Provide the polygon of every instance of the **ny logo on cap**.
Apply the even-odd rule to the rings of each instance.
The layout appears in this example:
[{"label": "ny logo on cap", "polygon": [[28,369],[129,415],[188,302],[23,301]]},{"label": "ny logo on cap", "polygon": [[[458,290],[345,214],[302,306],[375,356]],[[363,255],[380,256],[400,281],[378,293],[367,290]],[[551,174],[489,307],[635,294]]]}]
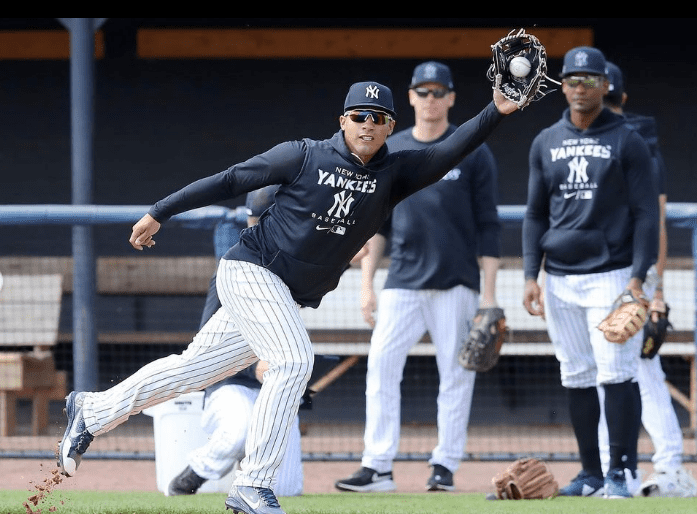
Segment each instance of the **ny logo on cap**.
[{"label": "ny logo on cap", "polygon": [[424,78],[428,79],[431,78],[435,78],[437,75],[437,68],[435,65],[428,63],[424,68]]},{"label": "ny logo on cap", "polygon": [[575,54],[574,59],[574,63],[576,67],[584,67],[588,65],[588,54],[584,51],[580,51]]},{"label": "ny logo on cap", "polygon": [[366,97],[369,98],[373,98],[378,99],[379,89],[378,87],[373,85],[370,85],[366,87]]}]

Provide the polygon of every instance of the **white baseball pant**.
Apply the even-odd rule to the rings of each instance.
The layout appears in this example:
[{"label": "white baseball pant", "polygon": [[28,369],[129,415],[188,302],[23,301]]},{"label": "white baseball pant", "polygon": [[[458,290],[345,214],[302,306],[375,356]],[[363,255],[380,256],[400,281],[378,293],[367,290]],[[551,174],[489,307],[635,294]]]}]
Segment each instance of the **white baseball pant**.
[{"label": "white baseball pant", "polygon": [[428,331],[435,347],[440,382],[437,403],[438,444],[432,453],[430,463],[443,465],[453,472],[458,469],[465,450],[472,397],[476,373],[465,369],[458,362],[457,357],[459,346],[468,333],[479,302],[479,294],[463,286],[458,286],[447,290],[418,290],[384,289],[380,292],[376,325],[372,335],[368,359],[366,390],[366,422],[362,465],[383,472],[391,471],[393,461],[398,452],[401,420],[401,397],[400,386],[408,352]]},{"label": "white baseball pant", "polygon": [[560,365],[562,386],[569,388],[586,388],[598,385],[620,383],[636,378],[642,338],[641,332],[623,344],[609,343],[597,327],[612,309],[613,304],[625,288],[630,279],[631,267],[603,273],[559,276],[546,273],[544,299],[547,329]]},{"label": "white baseball pant", "polygon": [[[683,436],[666,381],[666,377],[661,365],[660,356],[656,355],[653,359],[639,359],[639,365],[637,379],[640,388],[642,408],[642,424],[652,440],[654,451],[652,459],[655,472],[673,472],[682,465],[683,447]],[[606,420],[602,409],[599,427],[599,440],[601,461],[605,473],[609,466],[609,444]],[[654,266],[647,275],[644,285],[644,291],[648,298],[653,297],[658,277]],[[605,394],[601,387],[598,394]],[[601,395],[601,410],[603,404]]]},{"label": "white baseball pant", "polygon": [[[205,404],[200,424],[209,437],[207,443],[189,453],[189,464],[196,474],[209,480],[217,480],[228,474],[244,457],[246,439],[251,420],[254,403],[259,395],[259,389],[237,384],[228,384],[217,388],[206,396]],[[303,474],[299,417],[295,416],[289,442],[279,470],[274,491],[277,496],[297,496],[303,493]]]},{"label": "white baseball pant", "polygon": [[262,267],[250,263],[221,259],[217,275],[217,290],[223,306],[204,326],[182,354],[173,355],[151,362],[119,384],[103,392],[87,393],[83,410],[87,429],[95,436],[105,433],[122,423],[132,414],[185,393],[201,390],[261,359],[270,364],[253,410],[246,441],[245,453],[235,485],[273,488],[276,476],[286,450],[292,425],[313,367],[313,350],[297,305],[286,286],[279,277]]}]

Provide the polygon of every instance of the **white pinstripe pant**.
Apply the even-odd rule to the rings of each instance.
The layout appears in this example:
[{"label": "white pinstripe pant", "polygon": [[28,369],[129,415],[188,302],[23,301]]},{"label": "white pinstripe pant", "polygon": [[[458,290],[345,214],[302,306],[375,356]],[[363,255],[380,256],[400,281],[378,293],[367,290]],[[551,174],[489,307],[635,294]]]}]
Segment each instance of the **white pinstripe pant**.
[{"label": "white pinstripe pant", "polygon": [[631,275],[631,268],[625,268],[604,273],[558,276],[546,274],[544,300],[547,328],[560,364],[562,386],[570,388],[587,388],[602,384],[621,383],[635,378],[638,368],[642,336],[638,334],[623,344],[609,343],[597,327],[612,309],[612,304],[626,287]]},{"label": "white pinstripe pant", "polygon": [[369,351],[366,390],[366,425],[364,439],[365,447],[361,464],[379,472],[390,471],[398,450],[401,421],[401,401],[400,386],[408,352],[428,330],[436,350],[436,358],[439,374],[438,412],[437,416],[438,444],[432,453],[430,464],[441,464],[453,472],[458,469],[465,449],[472,397],[476,373],[465,369],[458,363],[457,354],[461,341],[468,333],[479,302],[479,294],[463,286],[459,286],[446,290],[420,290],[384,289],[380,292],[378,316]]},{"label": "white pinstripe pant", "polygon": [[221,259],[217,276],[217,290],[223,306],[204,326],[182,354],[170,356],[151,362],[119,384],[103,392],[87,394],[84,406],[84,415],[88,430],[96,436],[109,431],[144,409],[185,393],[201,390],[261,359],[270,364],[254,408],[246,441],[245,456],[235,482],[239,486],[272,487],[287,445],[290,430],[312,370],[313,350],[297,304],[280,278],[262,267],[248,263]]}]

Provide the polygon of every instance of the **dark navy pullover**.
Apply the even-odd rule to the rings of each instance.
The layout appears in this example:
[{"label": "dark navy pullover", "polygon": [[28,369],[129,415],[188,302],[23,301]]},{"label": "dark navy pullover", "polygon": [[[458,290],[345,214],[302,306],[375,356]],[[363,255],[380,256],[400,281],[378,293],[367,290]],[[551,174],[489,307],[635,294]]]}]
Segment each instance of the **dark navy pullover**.
[{"label": "dark navy pullover", "polygon": [[275,196],[275,203],[263,213],[258,224],[242,231],[239,241],[222,258],[246,261],[263,266],[279,276],[289,288],[296,302],[303,306],[317,307],[326,293],[336,288],[343,272],[349,265],[351,259],[383,224],[396,204],[413,193],[437,181],[484,141],[504,117],[491,102],[482,112],[456,129],[451,136],[437,144],[421,150],[389,152],[385,144],[365,166],[352,155],[345,143],[342,131],[337,132],[332,138],[320,141],[307,139],[282,143],[267,151],[217,174],[198,180],[158,202],[148,211],[154,219],[162,223],[175,214],[227,200],[270,184],[282,184]]},{"label": "dark navy pullover", "polygon": [[532,143],[529,159],[530,169],[527,206],[523,226],[523,250],[525,279],[537,278],[544,258],[544,270],[555,275],[598,273],[632,266],[632,276],[644,281],[647,270],[657,259],[659,215],[656,184],[652,176],[653,167],[647,144],[625,118],[605,108],[588,129],[580,130],[570,122],[570,112],[567,108],[560,121],[540,133]]}]

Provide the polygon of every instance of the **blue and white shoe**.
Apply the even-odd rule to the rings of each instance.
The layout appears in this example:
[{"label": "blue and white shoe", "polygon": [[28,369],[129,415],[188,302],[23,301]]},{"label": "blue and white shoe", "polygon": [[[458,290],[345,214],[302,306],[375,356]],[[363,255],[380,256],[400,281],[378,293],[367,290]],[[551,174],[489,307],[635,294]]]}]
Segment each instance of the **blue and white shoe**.
[{"label": "blue and white shoe", "polygon": [[271,489],[267,488],[240,486],[233,485],[230,490],[225,502],[226,510],[232,510],[234,514],[287,514],[281,508],[279,503],[275,495]]},{"label": "blue and white shoe", "polygon": [[66,408],[63,410],[67,417],[67,426],[59,447],[58,462],[62,474],[69,477],[74,475],[81,461],[83,455],[94,438],[86,428],[82,410],[85,393],[72,391],[66,398]]},{"label": "blue and white shoe", "polygon": [[632,498],[632,494],[628,491],[627,483],[624,470],[620,468],[613,468],[608,471],[605,477],[604,484],[605,493],[603,497],[610,499],[615,499]]},{"label": "blue and white shoe", "polygon": [[602,497],[604,493],[604,482],[602,478],[588,473],[583,469],[570,483],[570,484],[560,489],[558,495],[563,496],[594,497]]}]

